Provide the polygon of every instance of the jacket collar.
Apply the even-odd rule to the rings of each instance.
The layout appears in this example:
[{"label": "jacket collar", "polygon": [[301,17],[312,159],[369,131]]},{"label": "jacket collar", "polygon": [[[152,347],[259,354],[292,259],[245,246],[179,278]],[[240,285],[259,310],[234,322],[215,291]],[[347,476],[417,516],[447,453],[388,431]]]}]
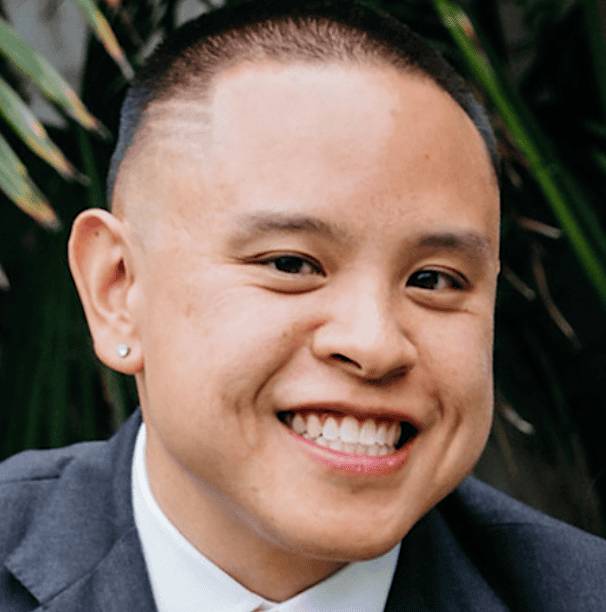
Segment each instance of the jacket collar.
[{"label": "jacket collar", "polygon": [[401,610],[413,610],[417,612],[434,612],[438,610],[457,610],[491,612],[506,612],[510,610],[496,592],[470,547],[469,540],[475,537],[468,518],[451,499],[451,495],[419,521],[402,541],[398,562],[385,608],[385,612],[397,612]]},{"label": "jacket collar", "polygon": [[138,410],[109,442],[82,445],[64,468],[48,498],[38,503],[39,508],[21,542],[6,561],[6,567],[47,610],[69,612],[78,610],[129,611],[149,611],[155,608],[133,515],[131,497],[131,465],[135,439],[141,420]]}]

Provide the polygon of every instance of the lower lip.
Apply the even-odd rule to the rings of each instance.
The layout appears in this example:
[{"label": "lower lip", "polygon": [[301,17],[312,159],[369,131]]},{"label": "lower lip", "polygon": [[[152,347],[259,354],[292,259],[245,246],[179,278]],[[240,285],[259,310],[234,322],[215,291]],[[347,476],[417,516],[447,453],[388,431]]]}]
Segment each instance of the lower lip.
[{"label": "lower lip", "polygon": [[320,446],[302,437],[286,426],[286,431],[298,442],[302,444],[303,449],[315,460],[337,471],[355,476],[362,475],[391,475],[403,467],[407,460],[418,434],[410,440],[401,448],[391,454],[380,456],[354,455],[333,450],[329,448]]}]

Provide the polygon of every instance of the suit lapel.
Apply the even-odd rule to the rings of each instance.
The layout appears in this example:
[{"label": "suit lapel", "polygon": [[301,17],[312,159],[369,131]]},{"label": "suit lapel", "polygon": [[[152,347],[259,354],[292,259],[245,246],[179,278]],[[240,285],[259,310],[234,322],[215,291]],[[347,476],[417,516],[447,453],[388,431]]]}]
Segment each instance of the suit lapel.
[{"label": "suit lapel", "polygon": [[6,561],[6,567],[43,606],[44,610],[67,612],[86,610],[121,611],[153,611],[155,607],[140,544],[133,517],[131,497],[131,463],[135,440],[141,417],[137,412],[109,442],[84,445],[64,467],[59,478],[52,484],[53,490],[46,503],[41,504],[20,544]]},{"label": "suit lapel", "polygon": [[397,565],[385,609],[388,612],[434,612],[444,610],[451,612],[505,612],[509,609],[496,594],[455,536],[443,514],[443,510],[440,506],[433,510],[417,524],[403,540]]},{"label": "suit lapel", "polygon": [[56,596],[43,609],[49,612],[80,612],[84,610],[92,612],[150,612],[156,609],[148,582],[143,559],[141,555],[136,529],[124,535],[114,546],[110,552],[94,569],[90,575],[85,575]]}]

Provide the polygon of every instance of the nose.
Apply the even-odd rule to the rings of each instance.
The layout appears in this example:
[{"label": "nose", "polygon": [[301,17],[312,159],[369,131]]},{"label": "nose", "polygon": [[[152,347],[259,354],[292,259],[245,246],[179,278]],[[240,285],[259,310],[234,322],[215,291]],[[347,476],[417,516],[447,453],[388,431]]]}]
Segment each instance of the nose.
[{"label": "nose", "polygon": [[401,315],[388,297],[377,288],[373,290],[368,285],[355,292],[348,292],[330,304],[330,315],[315,331],[312,343],[312,351],[317,358],[330,363],[355,376],[371,382],[383,382],[390,381],[407,373],[414,367],[417,359],[417,350],[413,341],[409,338],[398,320]]}]

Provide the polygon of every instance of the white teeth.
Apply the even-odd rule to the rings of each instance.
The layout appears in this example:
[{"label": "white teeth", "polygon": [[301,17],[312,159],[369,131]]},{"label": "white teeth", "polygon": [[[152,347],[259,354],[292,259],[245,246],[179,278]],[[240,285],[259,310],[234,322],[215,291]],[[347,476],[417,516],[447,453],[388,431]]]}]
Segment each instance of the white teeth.
[{"label": "white teeth", "polygon": [[307,419],[307,430],[312,438],[317,438],[321,434],[323,429],[320,420],[316,414],[310,414]]},{"label": "white teeth", "polygon": [[339,436],[339,427],[336,420],[332,417],[328,417],[325,421],[323,427],[322,434],[324,438],[330,441],[336,440]]},{"label": "white teeth", "polygon": [[374,421],[370,419],[364,420],[360,433],[359,442],[363,444],[369,445],[374,445],[376,441],[376,425]]},{"label": "white teeth", "polygon": [[343,449],[343,442],[340,442],[342,441],[338,439],[330,442],[329,445],[330,448],[337,451],[342,451]]},{"label": "white teeth", "polygon": [[358,421],[354,418],[350,416],[347,416],[342,419],[339,432],[339,436],[341,439],[343,441],[350,444],[357,444],[359,440],[359,428]]},{"label": "white teeth", "polygon": [[394,423],[390,425],[387,431],[386,442],[387,445],[392,446],[397,442],[400,437],[401,433],[401,427],[400,423]]},{"label": "white teeth", "polygon": [[376,433],[376,443],[380,445],[386,444],[388,426],[384,421],[378,425]]},{"label": "white teeth", "polygon": [[306,430],[306,425],[305,421],[300,414],[296,413],[294,416],[291,427],[299,435],[303,434]]},{"label": "white teeth", "polygon": [[357,455],[376,456],[383,456],[395,452],[395,445],[401,434],[401,423],[381,421],[377,423],[374,419],[368,418],[361,422],[351,415],[343,416],[333,414],[329,416],[310,412],[299,412],[290,415],[285,421],[296,433],[320,446],[343,452]]}]

